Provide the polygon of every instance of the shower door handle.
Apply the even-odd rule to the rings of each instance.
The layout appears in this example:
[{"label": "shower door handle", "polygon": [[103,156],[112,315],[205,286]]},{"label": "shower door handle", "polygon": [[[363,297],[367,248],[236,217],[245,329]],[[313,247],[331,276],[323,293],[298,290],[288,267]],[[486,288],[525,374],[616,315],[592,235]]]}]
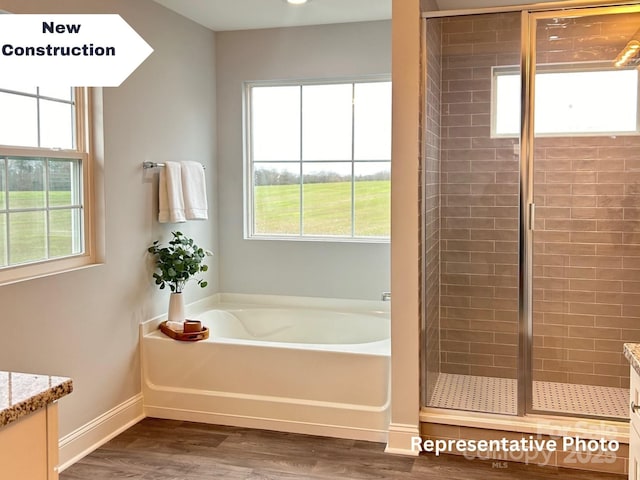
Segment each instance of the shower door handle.
[{"label": "shower door handle", "polygon": [[530,203],[529,206],[529,230],[534,230],[535,222],[535,203]]},{"label": "shower door handle", "polygon": [[630,407],[632,413],[634,413],[640,410],[640,405],[636,405],[634,401],[632,401]]}]

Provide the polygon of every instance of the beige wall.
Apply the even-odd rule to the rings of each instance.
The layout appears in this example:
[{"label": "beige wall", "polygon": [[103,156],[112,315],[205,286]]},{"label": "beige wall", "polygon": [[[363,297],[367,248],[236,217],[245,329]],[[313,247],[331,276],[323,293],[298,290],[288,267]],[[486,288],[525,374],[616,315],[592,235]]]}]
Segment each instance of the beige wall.
[{"label": "beige wall", "polygon": [[216,34],[218,124],[220,193],[219,200],[221,207],[219,229],[221,250],[225,253],[220,260],[221,289],[226,292],[294,295],[379,300],[382,292],[390,288],[389,244],[332,242],[251,240],[243,239],[243,137],[242,108],[243,82],[269,80],[343,78],[351,76],[391,75],[391,42],[390,21],[244,31],[220,32]]},{"label": "beige wall", "polygon": [[[0,9],[18,13],[119,13],[156,51],[118,88],[104,88],[104,116],[106,232],[106,264],[93,268],[0,287],[0,369],[71,376],[74,381],[74,393],[60,401],[60,435],[64,436],[139,393],[140,389],[138,323],[167,310],[168,295],[156,291],[151,280],[145,248],[155,239],[167,239],[172,227],[157,224],[157,173],[142,172],[141,161],[196,160],[206,164],[210,193],[211,221],[180,226],[181,230],[196,237],[202,245],[217,251],[215,225],[215,70],[214,33],[147,0],[124,1],[77,0],[62,2],[39,0],[0,0]],[[207,290],[188,288],[187,299],[192,300],[217,292],[217,258],[213,257],[208,278],[211,285]]]}]

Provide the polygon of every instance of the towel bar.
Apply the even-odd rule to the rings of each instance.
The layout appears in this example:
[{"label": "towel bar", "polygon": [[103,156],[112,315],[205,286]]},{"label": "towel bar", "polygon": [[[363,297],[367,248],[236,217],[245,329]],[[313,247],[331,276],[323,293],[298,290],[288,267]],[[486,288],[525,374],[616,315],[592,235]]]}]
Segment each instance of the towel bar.
[{"label": "towel bar", "polygon": [[[142,165],[144,169],[156,168],[165,167],[165,163],[159,163],[148,161],[144,161]],[[202,169],[206,169],[206,165],[202,165]]]}]

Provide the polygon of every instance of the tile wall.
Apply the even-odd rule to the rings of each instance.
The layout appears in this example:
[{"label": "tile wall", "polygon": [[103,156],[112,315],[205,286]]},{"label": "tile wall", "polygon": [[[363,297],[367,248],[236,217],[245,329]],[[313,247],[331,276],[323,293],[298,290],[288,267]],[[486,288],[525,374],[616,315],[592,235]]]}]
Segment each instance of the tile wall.
[{"label": "tile wall", "polygon": [[518,242],[519,156],[517,151],[518,139],[491,139],[490,124],[492,67],[500,65],[518,65],[520,48],[520,13],[508,13],[442,19],[441,216],[440,264],[441,272],[441,371],[447,373],[513,378],[517,377],[518,333]]},{"label": "tile wall", "polygon": [[[520,62],[520,13],[506,13],[430,20],[427,29],[430,44],[427,70],[428,86],[426,130],[425,263],[429,365],[440,355],[440,372],[513,378],[517,376],[518,292],[518,237],[519,143],[517,138],[491,138],[491,78],[493,66],[517,66]],[[535,202],[537,206],[534,240],[534,380],[628,387],[628,366],[622,355],[622,343],[640,341],[640,136],[538,137],[535,143]],[[558,22],[552,19],[539,23],[538,63],[594,61],[613,58],[640,25],[638,16],[627,15],[614,18],[594,17]],[[560,31],[560,40],[549,39]]]}]

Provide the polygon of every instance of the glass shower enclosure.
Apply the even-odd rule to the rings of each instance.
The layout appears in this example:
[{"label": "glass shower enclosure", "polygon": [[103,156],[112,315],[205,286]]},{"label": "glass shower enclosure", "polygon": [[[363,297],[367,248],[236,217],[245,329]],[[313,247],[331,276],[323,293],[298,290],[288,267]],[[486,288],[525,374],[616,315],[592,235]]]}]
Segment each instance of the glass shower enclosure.
[{"label": "glass shower enclosure", "polygon": [[640,61],[640,5],[434,16],[425,19],[425,87],[422,198],[423,231],[422,240],[422,405],[430,407],[516,415],[547,413],[615,419],[627,418],[629,367],[622,354],[623,342],[640,342],[640,107],[638,65]]}]

